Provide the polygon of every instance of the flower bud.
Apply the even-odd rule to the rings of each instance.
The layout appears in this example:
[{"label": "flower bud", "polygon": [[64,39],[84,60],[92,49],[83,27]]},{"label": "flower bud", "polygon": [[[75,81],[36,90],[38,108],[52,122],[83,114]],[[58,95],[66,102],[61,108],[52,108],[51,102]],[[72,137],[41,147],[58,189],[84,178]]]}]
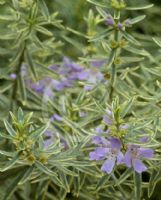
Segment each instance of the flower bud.
[{"label": "flower bud", "polygon": [[115,23],[115,22],[111,15],[109,15],[105,21],[105,24],[109,26],[113,26]]}]

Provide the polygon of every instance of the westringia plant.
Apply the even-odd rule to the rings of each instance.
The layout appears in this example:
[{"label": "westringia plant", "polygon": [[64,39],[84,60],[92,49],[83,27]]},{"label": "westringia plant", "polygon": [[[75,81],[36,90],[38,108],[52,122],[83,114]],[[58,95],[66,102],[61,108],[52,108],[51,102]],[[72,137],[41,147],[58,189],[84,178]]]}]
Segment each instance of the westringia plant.
[{"label": "westringia plant", "polygon": [[[160,142],[161,92],[161,40],[158,35],[161,30],[150,18],[153,12],[160,14],[160,10],[148,1],[102,0],[70,0],[66,1],[36,0],[0,0],[0,39],[1,43],[0,52],[1,65],[0,70],[0,163],[0,200],[147,200],[160,200],[161,172]],[[144,17],[149,16],[149,21]],[[151,25],[148,29],[146,24]]]}]

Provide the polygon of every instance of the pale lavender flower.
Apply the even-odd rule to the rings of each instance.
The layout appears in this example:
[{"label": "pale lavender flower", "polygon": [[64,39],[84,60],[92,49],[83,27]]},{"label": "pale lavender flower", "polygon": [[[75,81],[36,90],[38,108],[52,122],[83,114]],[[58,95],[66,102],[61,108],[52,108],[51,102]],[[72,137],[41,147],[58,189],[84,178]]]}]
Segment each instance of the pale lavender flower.
[{"label": "pale lavender flower", "polygon": [[126,19],[124,22],[125,26],[127,27],[131,27],[132,25],[130,19]]},{"label": "pale lavender flower", "polygon": [[110,138],[111,148],[109,148],[109,151],[107,157],[108,155],[108,158],[104,163],[101,168],[101,170],[109,174],[111,173],[116,163],[118,165],[123,163],[124,161],[124,156],[122,152],[120,151],[121,147],[121,141],[117,138]]},{"label": "pale lavender flower", "polygon": [[84,111],[79,111],[79,115],[80,117],[84,117],[88,114]]},{"label": "pale lavender flower", "polygon": [[152,149],[148,148],[143,148],[137,145],[132,145],[134,144],[130,145],[129,146],[127,152],[125,154],[125,163],[127,167],[133,167],[136,172],[141,173],[142,173],[142,172],[147,170],[147,167],[142,163],[141,158],[144,158],[149,159],[153,157],[153,155],[154,151]]},{"label": "pale lavender flower", "polygon": [[122,23],[118,23],[117,26],[119,30],[120,28],[120,30],[124,28],[122,27],[124,27]]},{"label": "pale lavender flower", "polygon": [[94,86],[98,83],[104,80],[104,77],[102,73],[95,69],[90,69],[86,70],[87,75],[88,73],[87,79],[87,83],[84,88],[85,90],[89,90],[93,89]]},{"label": "pale lavender flower", "polygon": [[50,83],[51,82],[51,78],[47,77],[45,78],[40,80],[36,82],[28,81],[28,86],[31,86],[29,87],[38,93],[42,94],[46,91],[45,90]]},{"label": "pale lavender flower", "polygon": [[48,68],[52,69],[53,71],[57,71],[58,70],[58,66],[57,65],[53,65]]},{"label": "pale lavender flower", "polygon": [[51,130],[47,130],[44,134],[45,135],[44,144],[44,148],[46,148],[46,149],[53,144],[54,140],[54,134]]},{"label": "pale lavender flower", "polygon": [[55,90],[60,91],[68,87],[72,87],[73,83],[72,81],[64,78],[60,79],[62,80],[52,80],[52,86],[53,86]]},{"label": "pale lavender flower", "polygon": [[26,67],[25,64],[22,64],[21,69],[21,76],[24,77],[28,75],[28,72]]},{"label": "pale lavender flower", "polygon": [[15,80],[17,77],[18,76],[14,73],[11,73],[10,76],[11,79]]},{"label": "pale lavender flower", "polygon": [[112,16],[110,15],[109,14],[106,20],[105,19],[105,24],[111,26],[112,26],[116,23],[115,22]]},{"label": "pale lavender flower", "polygon": [[65,57],[64,57],[62,65],[61,65],[56,69],[55,65],[54,68],[52,66],[51,69],[55,70],[56,70],[60,77],[59,76],[59,80],[52,80],[52,83],[54,87],[57,91],[60,91],[66,88],[72,87],[76,81],[81,80],[79,81],[85,80],[87,79],[89,75],[87,70],[82,66],[70,60],[69,58]]},{"label": "pale lavender flower", "polygon": [[128,124],[122,124],[121,126],[120,124],[120,129],[126,130],[130,127],[129,126]]},{"label": "pale lavender flower", "polygon": [[103,137],[99,136],[94,136],[92,139],[92,143],[97,145],[102,144],[100,145],[107,146],[108,145],[108,141]]},{"label": "pale lavender flower", "polygon": [[124,156],[122,152],[120,151],[121,147],[121,141],[117,138],[115,138],[111,137],[108,142],[104,137],[95,137],[93,142],[96,144],[100,144],[103,146],[101,147],[97,147],[95,150],[95,151],[90,152],[89,156],[90,158],[90,160],[102,160],[106,159],[106,160],[103,164],[101,168],[101,170],[109,174],[111,173],[116,163],[118,165],[123,163],[124,159]]},{"label": "pale lavender flower", "polygon": [[145,137],[140,138],[140,142],[145,143],[147,143],[149,138],[147,136],[143,136]]},{"label": "pale lavender flower", "polygon": [[91,85],[85,85],[84,88],[85,91],[89,91],[93,89],[93,86]]},{"label": "pale lavender flower", "polygon": [[55,114],[50,117],[50,121],[62,121],[63,120],[61,116],[59,114]]},{"label": "pale lavender flower", "polygon": [[104,115],[106,116],[103,116],[103,119],[104,123],[108,125],[109,126],[113,124],[111,117],[108,116],[108,115]]},{"label": "pale lavender flower", "polygon": [[91,64],[95,67],[100,67],[104,65],[105,64],[105,60],[94,60],[96,61],[92,61]]},{"label": "pale lavender flower", "polygon": [[97,131],[95,132],[99,134],[104,132],[101,126],[97,126],[99,127],[96,127],[95,131]]}]

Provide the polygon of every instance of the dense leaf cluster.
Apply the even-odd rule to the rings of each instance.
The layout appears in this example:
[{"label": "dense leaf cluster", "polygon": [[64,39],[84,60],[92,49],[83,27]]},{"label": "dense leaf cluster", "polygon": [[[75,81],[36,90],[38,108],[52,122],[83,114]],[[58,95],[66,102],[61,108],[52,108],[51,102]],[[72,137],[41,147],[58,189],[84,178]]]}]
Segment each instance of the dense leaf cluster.
[{"label": "dense leaf cluster", "polygon": [[161,74],[161,60],[160,17],[160,6],[158,2],[145,0],[141,1],[135,0],[131,1],[121,0],[68,0],[67,2],[59,0],[0,0],[0,58],[1,62],[0,71],[0,190],[0,200],[98,200],[134,200],[145,199],[160,200],[160,192],[161,160],[160,156],[161,110]]}]

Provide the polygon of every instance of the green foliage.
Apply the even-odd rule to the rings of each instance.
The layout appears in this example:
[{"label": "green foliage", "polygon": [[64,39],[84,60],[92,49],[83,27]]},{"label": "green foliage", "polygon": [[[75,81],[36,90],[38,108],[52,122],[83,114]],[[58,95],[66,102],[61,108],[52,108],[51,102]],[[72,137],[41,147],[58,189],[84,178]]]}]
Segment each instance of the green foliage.
[{"label": "green foliage", "polygon": [[[161,114],[160,92],[161,86],[161,62],[160,14],[160,3],[148,0],[139,1],[109,0],[70,0],[66,1],[36,0],[0,0],[0,57],[1,61],[0,72],[0,155],[0,200],[77,200],[106,200],[130,200],[160,200],[161,150],[160,124]],[[89,153],[95,149],[95,145],[91,142],[94,136],[98,136],[97,127],[102,129],[102,137],[114,137],[119,138],[123,145],[122,152],[126,153],[129,144],[134,144],[144,148],[150,148],[154,150],[155,154],[153,158],[149,160],[142,158],[148,169],[142,173],[138,173],[132,168],[127,168],[125,164],[116,165],[111,173],[107,174],[101,171],[102,160],[93,161],[89,160]],[[54,88],[55,81],[61,82],[65,79],[60,71],[68,68],[63,60],[64,56],[69,56],[78,61],[68,64],[76,67],[81,66],[92,74],[100,73],[105,81],[95,82],[95,78],[78,79],[71,85],[61,90]],[[111,111],[112,124],[106,124],[103,118]],[[93,68],[93,62],[103,61],[101,66]],[[127,129],[120,129],[123,125],[128,125]],[[45,86],[39,88],[43,79]],[[85,89],[86,86],[93,86],[90,90]],[[147,142],[141,142],[141,138],[146,138]],[[113,20],[108,23],[107,19]],[[105,133],[108,128],[109,134]]]}]

